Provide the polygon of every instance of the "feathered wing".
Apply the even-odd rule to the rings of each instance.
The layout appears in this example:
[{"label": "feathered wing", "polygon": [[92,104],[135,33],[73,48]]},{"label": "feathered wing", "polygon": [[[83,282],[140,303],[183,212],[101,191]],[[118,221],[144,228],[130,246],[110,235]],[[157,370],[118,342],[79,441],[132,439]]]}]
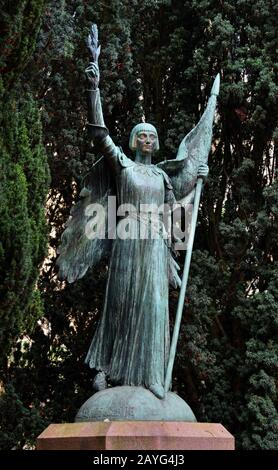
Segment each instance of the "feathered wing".
[{"label": "feathered wing", "polygon": [[195,186],[197,179],[198,169],[201,163],[207,163],[209,153],[211,145],[212,135],[212,129],[216,105],[216,99],[219,92],[220,78],[219,73],[215,79],[207,106],[199,122],[185,137],[182,141],[179,147],[176,159],[164,161],[157,164],[157,166],[164,170],[170,177],[174,190],[175,195],[177,200],[184,200],[183,202],[189,203],[194,196]]},{"label": "feathered wing", "polygon": [[[61,243],[58,249],[59,256],[57,263],[59,269],[58,278],[65,279],[70,283],[83,277],[89,268],[96,264],[105,256],[109,254],[112,242],[107,235],[108,196],[113,194],[112,176],[109,167],[102,157],[93,167],[91,171],[84,180],[84,186],[80,193],[80,199],[72,208],[70,212],[70,217],[61,238]],[[98,204],[102,206],[103,210],[97,220],[98,225],[97,227],[98,233],[106,233],[103,238],[94,237],[93,234],[96,218],[93,204]]]}]

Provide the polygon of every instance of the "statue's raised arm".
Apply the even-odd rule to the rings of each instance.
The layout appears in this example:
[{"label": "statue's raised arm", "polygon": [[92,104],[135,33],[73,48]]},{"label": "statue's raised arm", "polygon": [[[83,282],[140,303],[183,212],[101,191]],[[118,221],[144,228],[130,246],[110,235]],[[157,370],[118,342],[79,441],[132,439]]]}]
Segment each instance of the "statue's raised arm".
[{"label": "statue's raised arm", "polygon": [[[91,30],[88,36],[87,41],[87,45],[91,54],[92,58],[92,63],[97,64],[98,64],[98,60],[100,53],[101,47],[98,41],[98,29],[96,24],[92,24],[91,26]],[[99,80],[99,73],[97,77],[96,78],[94,73],[93,77],[89,77],[94,89],[98,88]],[[94,79],[97,78],[97,80]]]},{"label": "statue's raised arm", "polygon": [[91,55],[92,60],[85,71],[91,88],[88,91],[88,126],[89,134],[93,143],[99,144],[108,134],[108,131],[105,125],[102,110],[99,86],[100,75],[98,61],[100,53],[100,46],[98,43],[98,32],[97,25],[93,24],[87,39],[87,45]]},{"label": "statue's raised arm", "polygon": [[89,137],[93,146],[108,162],[112,171],[117,174],[126,163],[128,166],[128,160],[122,152],[120,148],[116,146],[110,136],[104,121],[99,87],[100,75],[98,60],[100,53],[100,46],[98,43],[98,32],[97,25],[93,24],[89,35],[87,39],[87,45],[91,55],[92,60],[89,65],[85,70],[90,86],[88,93],[88,129]]},{"label": "statue's raised arm", "polygon": [[[108,196],[113,194],[113,166],[117,170],[117,155],[119,151],[108,134],[108,130],[105,125],[103,117],[100,94],[98,86],[100,77],[98,62],[100,47],[98,43],[98,32],[97,25],[93,24],[87,40],[87,44],[91,57],[91,62],[85,71],[90,85],[88,91],[88,130],[91,141],[96,150],[109,160],[112,165],[107,165],[103,157],[98,160],[84,179],[80,197],[76,204],[71,208],[70,215],[61,238],[61,243],[57,250],[59,255],[57,262],[59,270],[58,275],[60,279],[65,279],[70,283],[83,277],[89,268],[97,264],[105,256],[109,256],[111,249],[111,241],[107,235],[107,214]],[[95,237],[93,231],[95,220],[92,209],[96,204],[103,207],[102,217],[97,219],[99,232],[104,233],[104,237]]]},{"label": "statue's raised arm", "polygon": [[[87,39],[87,46],[90,52],[91,58],[89,65],[85,70],[90,85],[87,91],[88,107],[88,134],[94,149],[101,156],[93,166],[83,181],[83,186],[78,202],[71,208],[70,217],[61,238],[61,243],[58,249],[59,256],[57,262],[59,269],[59,278],[72,282],[83,277],[89,268],[96,265],[104,256],[110,256],[112,241],[108,234],[107,218],[108,214],[108,196],[115,196],[115,175],[119,173],[121,169],[129,166],[131,162],[114,143],[110,136],[104,121],[99,86],[100,75],[98,61],[100,50],[97,25],[93,24]],[[93,208],[100,205],[103,209],[96,220]],[[94,232],[95,222],[97,222],[99,237]]]}]

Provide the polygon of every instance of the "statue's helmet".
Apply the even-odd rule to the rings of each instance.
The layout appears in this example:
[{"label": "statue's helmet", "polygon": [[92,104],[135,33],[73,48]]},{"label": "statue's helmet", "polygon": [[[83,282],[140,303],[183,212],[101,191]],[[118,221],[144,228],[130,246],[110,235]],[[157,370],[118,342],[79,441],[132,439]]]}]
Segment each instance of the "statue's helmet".
[{"label": "statue's helmet", "polygon": [[129,148],[133,151],[135,151],[137,147],[136,142],[136,138],[138,134],[138,133],[146,131],[147,132],[153,132],[156,136],[156,140],[155,151],[159,150],[159,143],[158,134],[156,129],[152,124],[148,123],[140,123],[133,127],[133,128],[130,135],[129,144]]}]

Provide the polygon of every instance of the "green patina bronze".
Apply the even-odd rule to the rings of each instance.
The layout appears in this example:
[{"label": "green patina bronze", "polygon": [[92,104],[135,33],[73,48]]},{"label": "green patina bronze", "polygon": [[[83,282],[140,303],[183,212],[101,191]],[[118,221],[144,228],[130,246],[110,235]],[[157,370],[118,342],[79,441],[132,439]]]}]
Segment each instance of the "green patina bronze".
[{"label": "green patina bronze", "polygon": [[[92,61],[86,71],[91,86],[89,92],[89,135],[94,146],[103,156],[95,165],[85,180],[80,200],[73,208],[62,238],[58,262],[60,278],[73,282],[80,278],[106,254],[110,254],[108,278],[102,316],[86,357],[89,367],[98,371],[95,381],[95,390],[104,390],[107,386],[107,376],[112,384],[146,388],[159,398],[164,398],[170,387],[173,364],[189,269],[202,184],[208,172],[207,160],[211,144],[213,122],[217,96],[219,89],[219,76],[216,78],[207,107],[198,124],[181,142],[176,158],[154,165],[151,160],[154,153],[159,147],[158,135],[154,126],[147,123],[140,123],[132,130],[130,138],[130,149],[135,152],[134,160],[129,158],[113,142],[104,123],[100,99],[98,58],[100,50],[98,43],[97,28],[94,24],[87,43],[92,55]],[[108,198],[112,195],[117,195],[117,205],[132,204],[138,211],[142,222],[147,215],[142,212],[140,204],[154,204],[159,207],[166,202],[171,208],[176,201],[195,202],[184,272],[181,282],[178,273],[178,266],[174,259],[171,244],[162,235],[164,229],[163,220],[159,220],[156,238],[140,239],[139,224],[133,223],[134,237],[123,239],[117,235],[114,239],[88,238],[86,228],[92,216],[87,207],[94,203],[102,204],[107,214]],[[176,288],[181,287],[177,316],[170,356],[168,290],[169,282]],[[125,223],[124,213],[119,223]]]}]

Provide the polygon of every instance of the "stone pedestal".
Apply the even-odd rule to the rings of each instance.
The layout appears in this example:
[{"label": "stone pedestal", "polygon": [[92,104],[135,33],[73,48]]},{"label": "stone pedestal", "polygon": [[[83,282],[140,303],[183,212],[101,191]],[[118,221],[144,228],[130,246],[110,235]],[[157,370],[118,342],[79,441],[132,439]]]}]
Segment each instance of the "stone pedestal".
[{"label": "stone pedestal", "polygon": [[43,450],[161,450],[234,450],[234,438],[221,424],[211,423],[176,422],[148,421],[116,421],[112,422],[90,422],[59,424],[50,424],[37,439],[37,450]]}]

